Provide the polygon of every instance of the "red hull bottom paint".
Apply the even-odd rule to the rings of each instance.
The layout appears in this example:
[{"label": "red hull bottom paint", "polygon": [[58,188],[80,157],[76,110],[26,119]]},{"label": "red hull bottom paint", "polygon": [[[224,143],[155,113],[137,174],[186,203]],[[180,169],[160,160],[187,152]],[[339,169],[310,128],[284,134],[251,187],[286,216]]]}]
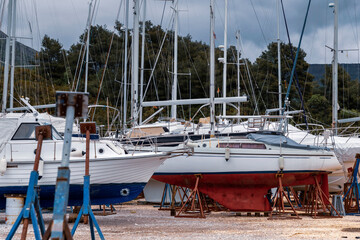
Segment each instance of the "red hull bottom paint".
[{"label": "red hull bottom paint", "polygon": [[[273,188],[278,186],[278,181],[275,173],[258,173],[254,174],[202,174],[199,184],[199,191],[206,194],[211,198],[229,209],[233,211],[271,211],[271,207],[266,195],[269,189]],[[196,178],[194,174],[171,174],[167,175],[153,175],[153,179],[171,184],[189,188],[193,188],[195,184]],[[314,173],[285,173],[282,179],[283,186],[290,186],[314,184]],[[323,183],[322,186],[322,190],[328,195],[328,190],[327,173],[316,174],[318,181]]]}]

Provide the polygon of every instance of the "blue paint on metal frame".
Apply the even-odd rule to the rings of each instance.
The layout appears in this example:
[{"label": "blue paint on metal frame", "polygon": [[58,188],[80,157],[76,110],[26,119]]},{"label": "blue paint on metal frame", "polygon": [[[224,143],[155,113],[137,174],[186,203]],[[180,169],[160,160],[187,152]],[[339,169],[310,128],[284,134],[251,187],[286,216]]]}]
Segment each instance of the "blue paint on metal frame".
[{"label": "blue paint on metal frame", "polygon": [[[115,204],[130,201],[136,198],[142,191],[146,184],[147,183],[128,183],[114,184],[108,183],[110,184],[91,184],[90,191],[91,204],[94,205],[111,204]],[[40,204],[42,208],[53,207],[55,190],[55,185],[40,185]],[[68,204],[70,206],[81,206],[83,203],[83,185],[70,185],[69,199]],[[10,186],[8,187],[0,187],[0,209],[4,209],[6,202],[3,194],[26,194],[28,186]],[[121,192],[126,189],[127,193]]]}]

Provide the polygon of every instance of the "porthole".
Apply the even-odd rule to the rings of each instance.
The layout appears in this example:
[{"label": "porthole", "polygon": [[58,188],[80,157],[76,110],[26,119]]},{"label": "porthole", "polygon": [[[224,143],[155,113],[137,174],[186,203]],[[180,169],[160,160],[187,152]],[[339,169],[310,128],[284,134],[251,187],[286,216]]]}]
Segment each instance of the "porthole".
[{"label": "porthole", "polygon": [[122,188],[120,192],[121,196],[125,196],[124,197],[129,195],[130,194],[130,190],[128,188],[124,188],[123,190]]},{"label": "porthole", "polygon": [[204,143],[202,146],[205,147],[208,145]]},{"label": "porthole", "polygon": [[100,154],[104,153],[104,149],[102,148],[100,148],[99,151]]}]

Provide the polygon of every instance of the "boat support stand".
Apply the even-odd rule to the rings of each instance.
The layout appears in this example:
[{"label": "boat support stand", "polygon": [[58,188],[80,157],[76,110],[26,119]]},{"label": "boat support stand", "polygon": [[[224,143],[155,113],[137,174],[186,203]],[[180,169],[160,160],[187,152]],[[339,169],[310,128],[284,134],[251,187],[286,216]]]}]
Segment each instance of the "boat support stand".
[{"label": "boat support stand", "polygon": [[82,134],[86,133],[86,151],[85,172],[83,190],[83,204],[75,222],[70,235],[74,236],[76,230],[79,223],[81,219],[82,215],[84,215],[84,221],[85,225],[89,220],[90,225],[91,237],[92,240],[95,240],[94,225],[99,235],[100,239],[104,240],[105,239],[92,211],[90,201],[90,179],[89,166],[90,144],[90,133],[96,133],[96,125],[92,121],[87,123],[80,123],[80,129]]},{"label": "boat support stand", "polygon": [[343,201],[345,206],[345,210],[347,214],[358,214],[360,213],[360,209],[359,202],[360,199],[359,195],[360,189],[358,181],[358,175],[360,159],[360,153],[356,154],[356,160],[353,169],[351,177],[349,182],[344,184],[344,193]]},{"label": "boat support stand", "polygon": [[57,178],[55,195],[53,217],[43,237],[44,240],[50,239],[64,239],[68,240],[72,238],[66,217],[66,211],[68,203],[70,179],[70,170],[69,165],[71,145],[72,134],[74,118],[86,118],[88,110],[88,93],[76,92],[56,92],[56,112],[58,117],[66,117],[66,121],[61,165],[58,169],[58,174]]},{"label": "boat support stand", "polygon": [[26,197],[25,204],[19,215],[5,240],[9,240],[13,238],[22,220],[24,220],[22,232],[21,236],[21,240],[25,240],[26,239],[29,222],[30,218],[33,226],[35,238],[36,240],[40,240],[43,235],[45,231],[44,221],[42,215],[39,199],[38,192],[38,181],[39,173],[38,171],[42,145],[44,139],[51,139],[51,125],[45,125],[36,127],[36,137],[38,141],[37,146],[35,160],[34,164],[33,169],[30,175],[29,185],[27,191]]}]

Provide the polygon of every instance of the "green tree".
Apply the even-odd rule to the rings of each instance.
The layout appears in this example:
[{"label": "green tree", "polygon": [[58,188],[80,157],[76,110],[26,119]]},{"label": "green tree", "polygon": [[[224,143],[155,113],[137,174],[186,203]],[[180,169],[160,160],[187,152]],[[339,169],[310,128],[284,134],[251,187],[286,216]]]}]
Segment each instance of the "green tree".
[{"label": "green tree", "polygon": [[64,57],[66,54],[63,48],[61,43],[57,40],[51,38],[47,35],[45,35],[42,41],[42,47],[40,51],[40,66],[41,72],[44,77],[49,79],[53,85],[61,85],[67,82],[65,65]]},{"label": "green tree", "polygon": [[318,94],[314,94],[307,100],[306,104],[310,113],[312,117],[312,118],[321,123],[325,123],[330,124],[331,122],[331,103],[327,98],[322,95]]},{"label": "green tree", "polygon": [[[259,99],[259,106],[261,110],[265,110],[267,108],[278,108],[278,66],[277,47],[277,43],[274,42],[269,44],[267,48],[255,62],[253,65],[253,70],[255,82],[256,92]],[[295,71],[299,81],[299,85],[302,93],[301,97],[305,101],[311,97],[313,88],[312,81],[314,77],[307,72],[309,65],[305,60],[306,54],[301,48],[300,50]],[[281,43],[281,58],[282,90],[282,94],[286,93],[289,84],[293,63],[290,46],[287,44]],[[290,91],[289,99],[291,103],[291,108],[300,109],[301,105],[301,99],[296,87],[295,75],[292,83]],[[292,50],[295,56],[297,48],[292,46]],[[284,99],[285,95],[283,95],[283,103]]]}]

